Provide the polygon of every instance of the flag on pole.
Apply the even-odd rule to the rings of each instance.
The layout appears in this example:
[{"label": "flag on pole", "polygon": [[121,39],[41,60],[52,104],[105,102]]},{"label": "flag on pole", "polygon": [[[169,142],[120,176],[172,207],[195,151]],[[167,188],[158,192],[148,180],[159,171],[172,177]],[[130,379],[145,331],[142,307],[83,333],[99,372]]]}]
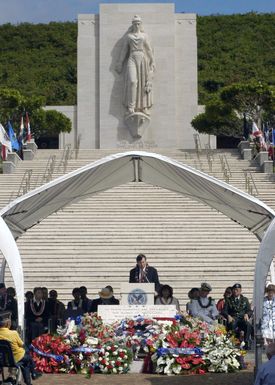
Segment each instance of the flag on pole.
[{"label": "flag on pole", "polygon": [[252,126],[252,135],[256,136],[260,134],[260,131],[256,123],[253,121]]},{"label": "flag on pole", "polygon": [[20,147],[19,143],[17,139],[11,124],[9,120],[8,122],[8,129],[10,141],[11,141],[12,149],[16,151],[19,151]]},{"label": "flag on pole", "polygon": [[18,137],[18,141],[20,146],[21,149],[23,145],[24,133],[24,126],[23,115],[21,115],[20,125],[20,129]]},{"label": "flag on pole", "polygon": [[272,142],[274,148],[275,145],[275,130],[273,127],[272,132]]},{"label": "flag on pole", "polygon": [[0,124],[0,134],[1,152],[1,156],[3,160],[6,160],[7,158],[7,150],[11,152],[12,151],[12,147],[11,142],[2,124]]},{"label": "flag on pole", "polygon": [[0,125],[0,143],[7,148],[10,152],[12,151],[12,147],[11,142],[7,133],[6,132],[6,131],[2,125],[1,123]]},{"label": "flag on pole", "polygon": [[30,123],[27,111],[26,113],[26,120],[27,136],[27,141],[29,142],[31,139],[31,130]]}]

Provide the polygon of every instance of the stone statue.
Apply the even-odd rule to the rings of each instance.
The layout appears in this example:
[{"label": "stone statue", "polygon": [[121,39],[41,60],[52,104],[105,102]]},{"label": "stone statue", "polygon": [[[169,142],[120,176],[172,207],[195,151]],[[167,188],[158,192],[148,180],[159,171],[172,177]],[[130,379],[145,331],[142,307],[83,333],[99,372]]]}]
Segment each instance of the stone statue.
[{"label": "stone statue", "polygon": [[149,110],[153,104],[152,85],[153,73],[155,68],[153,52],[147,37],[143,30],[141,18],[135,14],[132,21],[132,25],[124,38],[121,52],[116,67],[116,72],[121,73],[125,61],[125,71],[123,103],[127,110],[127,116],[137,113],[141,113],[150,116]]}]

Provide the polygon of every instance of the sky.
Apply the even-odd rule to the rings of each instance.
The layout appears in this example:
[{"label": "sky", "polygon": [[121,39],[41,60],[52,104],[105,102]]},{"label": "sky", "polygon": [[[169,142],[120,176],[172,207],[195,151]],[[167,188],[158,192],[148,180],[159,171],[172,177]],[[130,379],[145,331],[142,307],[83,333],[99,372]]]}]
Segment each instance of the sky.
[{"label": "sky", "polygon": [[260,13],[266,13],[275,12],[275,0],[173,0],[96,0],[0,0],[0,24],[7,23],[17,24],[22,22],[39,23],[47,23],[51,21],[72,21],[76,20],[79,13],[99,13],[99,3],[174,3],[176,12],[196,13],[200,15],[223,14],[245,13],[253,11]]}]

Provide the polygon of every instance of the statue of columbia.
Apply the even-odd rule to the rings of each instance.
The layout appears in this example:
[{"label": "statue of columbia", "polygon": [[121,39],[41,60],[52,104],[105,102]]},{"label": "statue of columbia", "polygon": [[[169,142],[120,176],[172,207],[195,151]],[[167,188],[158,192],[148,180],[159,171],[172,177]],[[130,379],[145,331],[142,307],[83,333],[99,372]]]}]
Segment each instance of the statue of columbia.
[{"label": "statue of columbia", "polygon": [[139,16],[135,15],[132,20],[132,25],[124,39],[121,52],[116,67],[116,71],[121,74],[125,60],[125,75],[124,90],[123,103],[127,110],[128,114],[133,114],[136,112],[140,112],[149,115],[149,110],[153,104],[152,85],[153,73],[155,68],[153,52],[147,37],[143,30],[141,18]]}]

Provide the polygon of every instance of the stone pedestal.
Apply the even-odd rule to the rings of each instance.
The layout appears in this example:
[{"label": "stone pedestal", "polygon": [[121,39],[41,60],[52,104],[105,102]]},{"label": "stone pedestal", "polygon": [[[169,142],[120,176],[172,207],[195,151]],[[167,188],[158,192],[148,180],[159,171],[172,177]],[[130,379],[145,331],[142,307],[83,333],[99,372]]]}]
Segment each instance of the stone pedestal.
[{"label": "stone pedestal", "polygon": [[25,145],[27,150],[33,150],[31,151],[35,154],[38,148],[34,140],[35,139],[31,139],[30,141],[25,144],[27,145]]},{"label": "stone pedestal", "polygon": [[260,151],[255,158],[255,160],[261,168],[263,166],[264,162],[268,161],[268,152],[264,151]]},{"label": "stone pedestal", "polygon": [[2,164],[3,175],[4,174],[11,174],[15,172],[16,168],[16,167],[14,163],[10,161],[4,161]]},{"label": "stone pedestal", "polygon": [[20,163],[22,161],[20,157],[18,156],[16,152],[8,152],[7,157],[7,161],[8,161],[12,162],[15,166],[16,167],[18,163]]},{"label": "stone pedestal", "polygon": [[252,158],[252,149],[249,148],[245,149],[247,148],[243,149],[242,154],[242,158],[245,160],[251,160]]},{"label": "stone pedestal", "polygon": [[264,161],[262,165],[262,170],[264,173],[268,173],[272,174],[273,172],[273,161]]},{"label": "stone pedestal", "polygon": [[23,159],[26,160],[32,160],[34,157],[34,152],[30,149],[24,149],[23,152]]},{"label": "stone pedestal", "polygon": [[249,149],[250,147],[250,142],[248,141],[240,141],[238,145],[238,148],[241,154],[242,154],[243,150],[245,149]]}]

